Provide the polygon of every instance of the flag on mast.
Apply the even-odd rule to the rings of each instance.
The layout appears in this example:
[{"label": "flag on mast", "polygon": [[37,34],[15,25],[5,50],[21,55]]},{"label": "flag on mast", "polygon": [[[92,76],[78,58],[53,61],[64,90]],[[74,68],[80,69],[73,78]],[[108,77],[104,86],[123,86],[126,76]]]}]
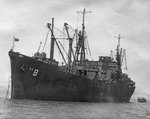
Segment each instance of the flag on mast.
[{"label": "flag on mast", "polygon": [[17,38],[13,37],[13,45],[11,49],[13,51],[15,46],[15,42],[18,42],[20,40]]},{"label": "flag on mast", "polygon": [[17,41],[18,43],[19,39],[14,37],[14,41]]}]

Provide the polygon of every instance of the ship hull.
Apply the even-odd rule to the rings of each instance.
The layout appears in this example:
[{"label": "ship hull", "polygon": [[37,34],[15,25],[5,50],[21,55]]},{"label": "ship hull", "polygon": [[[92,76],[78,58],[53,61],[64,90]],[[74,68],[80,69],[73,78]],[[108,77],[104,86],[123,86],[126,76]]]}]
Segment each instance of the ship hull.
[{"label": "ship hull", "polygon": [[10,51],[9,53],[11,64],[11,98],[14,99],[27,99],[48,100],[69,101],[95,102],[129,102],[132,95],[134,91],[135,87],[130,87],[128,82],[123,81],[116,81],[96,80],[92,80],[86,77],[84,77],[69,73],[62,70],[59,66],[52,64],[47,64],[41,61],[34,59],[34,58],[23,55],[16,52]]}]

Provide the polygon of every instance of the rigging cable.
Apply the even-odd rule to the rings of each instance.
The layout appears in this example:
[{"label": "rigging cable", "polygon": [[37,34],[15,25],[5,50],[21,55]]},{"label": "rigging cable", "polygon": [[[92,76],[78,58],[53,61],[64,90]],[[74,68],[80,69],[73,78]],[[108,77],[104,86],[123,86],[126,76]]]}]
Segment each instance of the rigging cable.
[{"label": "rigging cable", "polygon": [[58,28],[55,26],[53,27],[58,31],[64,35],[62,36],[66,36],[66,34]]},{"label": "rigging cable", "polygon": [[59,40],[58,42],[62,48],[65,53],[66,53],[66,54],[68,58],[68,53],[67,52]]},{"label": "rigging cable", "polygon": [[90,57],[91,59],[91,51],[89,46],[88,39],[87,40],[87,48],[89,52]]},{"label": "rigging cable", "polygon": [[49,29],[46,35],[46,38],[44,44],[42,51],[43,52],[45,48],[48,37],[49,33]]}]

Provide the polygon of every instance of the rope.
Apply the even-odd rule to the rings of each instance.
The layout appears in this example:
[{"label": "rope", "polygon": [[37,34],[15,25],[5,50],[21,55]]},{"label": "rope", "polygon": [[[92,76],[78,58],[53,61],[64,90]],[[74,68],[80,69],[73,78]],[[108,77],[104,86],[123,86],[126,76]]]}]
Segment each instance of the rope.
[{"label": "rope", "polygon": [[43,52],[45,48],[48,37],[49,33],[49,29],[46,35],[46,38],[44,44],[42,51]]}]

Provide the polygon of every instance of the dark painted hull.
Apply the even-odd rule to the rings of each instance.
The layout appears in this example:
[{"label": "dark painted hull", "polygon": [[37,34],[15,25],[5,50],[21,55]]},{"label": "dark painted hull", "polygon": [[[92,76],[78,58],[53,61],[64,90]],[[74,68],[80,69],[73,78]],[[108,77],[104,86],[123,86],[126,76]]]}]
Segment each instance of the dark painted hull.
[{"label": "dark painted hull", "polygon": [[52,64],[47,64],[32,58],[20,54],[12,51],[9,52],[9,53],[11,64],[11,97],[13,99],[28,99],[49,100],[70,101],[96,102],[129,102],[132,95],[134,91],[135,87],[131,87],[129,86],[129,82],[125,81],[114,81],[90,80],[89,78],[83,77],[73,74],[62,71],[60,67]]}]

